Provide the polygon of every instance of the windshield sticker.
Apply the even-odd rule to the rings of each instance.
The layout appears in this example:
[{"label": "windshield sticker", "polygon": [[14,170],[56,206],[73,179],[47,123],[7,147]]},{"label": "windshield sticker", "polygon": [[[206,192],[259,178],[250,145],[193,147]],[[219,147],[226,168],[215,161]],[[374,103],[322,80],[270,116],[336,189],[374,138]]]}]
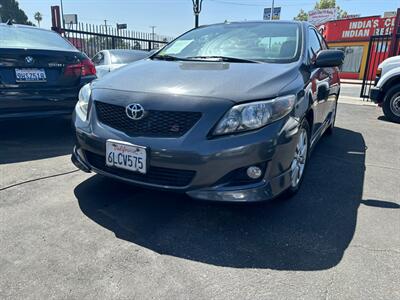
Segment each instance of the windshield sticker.
[{"label": "windshield sticker", "polygon": [[165,50],[163,54],[178,54],[190,44],[194,41],[192,40],[177,40],[167,49]]}]

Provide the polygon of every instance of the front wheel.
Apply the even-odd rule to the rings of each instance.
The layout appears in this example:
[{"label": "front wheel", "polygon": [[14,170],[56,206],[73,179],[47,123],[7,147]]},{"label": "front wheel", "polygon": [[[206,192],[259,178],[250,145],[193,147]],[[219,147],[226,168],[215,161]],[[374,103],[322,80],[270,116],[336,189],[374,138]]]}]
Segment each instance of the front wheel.
[{"label": "front wheel", "polygon": [[302,122],[299,132],[296,148],[290,169],[290,186],[287,191],[288,196],[291,196],[297,193],[300,187],[304,177],[305,172],[309,157],[310,143],[310,127],[307,120],[305,118]]},{"label": "front wheel", "polygon": [[386,93],[384,100],[383,106],[382,106],[385,117],[390,121],[397,123],[400,123],[400,85],[397,85],[393,87]]}]

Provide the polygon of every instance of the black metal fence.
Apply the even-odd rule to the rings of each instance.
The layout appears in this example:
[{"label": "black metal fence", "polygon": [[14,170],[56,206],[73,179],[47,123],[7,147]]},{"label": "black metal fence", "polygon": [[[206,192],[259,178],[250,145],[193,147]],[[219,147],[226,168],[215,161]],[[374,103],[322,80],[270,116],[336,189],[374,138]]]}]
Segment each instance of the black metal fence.
[{"label": "black metal fence", "polygon": [[107,49],[130,49],[145,50],[149,51],[154,49],[158,49],[172,40],[173,38],[156,34],[128,30],[124,29],[120,30],[110,27],[102,25],[96,25],[80,23],[73,25],[68,25],[59,31],[67,39],[77,48],[85,53],[90,57],[93,57],[99,51]]},{"label": "black metal fence", "polygon": [[[371,87],[373,87],[375,83],[377,69],[380,63],[389,57],[389,51],[391,48],[392,39],[393,35],[382,35],[378,36],[373,36],[370,38],[367,56],[366,66],[364,71],[363,80],[360,97],[365,99],[369,98]],[[400,35],[397,33],[394,50],[394,55],[399,55],[399,43]]]}]

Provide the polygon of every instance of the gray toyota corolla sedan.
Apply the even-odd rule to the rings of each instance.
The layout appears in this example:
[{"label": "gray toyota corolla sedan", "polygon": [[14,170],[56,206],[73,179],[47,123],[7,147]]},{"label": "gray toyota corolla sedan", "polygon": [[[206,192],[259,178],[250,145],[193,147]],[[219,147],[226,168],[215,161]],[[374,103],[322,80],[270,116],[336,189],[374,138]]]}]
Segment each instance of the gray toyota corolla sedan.
[{"label": "gray toyota corolla sedan", "polygon": [[294,194],[300,187],[312,148],[324,132],[332,133],[340,87],[338,68],[343,60],[343,52],[329,49],[317,30],[306,22],[274,22],[227,23],[201,27],[187,32],[149,58],[121,69],[104,78],[82,88],[73,118],[76,134],[76,145],[73,151],[72,162],[83,171],[97,173],[145,187],[181,192],[198,199],[241,202],[267,200],[283,193]]}]

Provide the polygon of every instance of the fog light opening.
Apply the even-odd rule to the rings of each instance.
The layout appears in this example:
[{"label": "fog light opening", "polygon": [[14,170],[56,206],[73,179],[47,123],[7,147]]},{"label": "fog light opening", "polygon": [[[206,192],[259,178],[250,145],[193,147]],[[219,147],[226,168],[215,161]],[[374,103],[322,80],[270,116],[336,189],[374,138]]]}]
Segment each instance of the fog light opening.
[{"label": "fog light opening", "polygon": [[262,170],[258,167],[256,166],[252,166],[248,168],[246,174],[247,172],[247,176],[252,179],[256,179],[260,178],[262,174]]}]

